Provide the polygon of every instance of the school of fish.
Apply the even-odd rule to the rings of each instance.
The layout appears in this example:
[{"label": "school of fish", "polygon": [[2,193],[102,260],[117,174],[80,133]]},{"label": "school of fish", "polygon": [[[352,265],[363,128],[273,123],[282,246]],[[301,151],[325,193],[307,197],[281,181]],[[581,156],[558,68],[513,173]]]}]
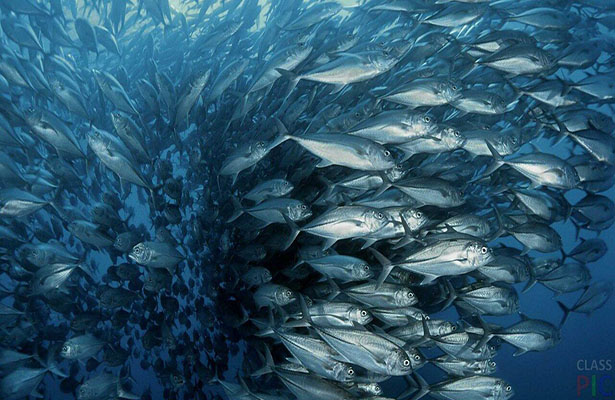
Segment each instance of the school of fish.
[{"label": "school of fish", "polygon": [[[611,0],[182,0],[0,0],[0,399],[71,398],[82,400],[141,399],[324,400],[385,399],[502,400],[513,397],[515,383],[496,377],[497,350],[512,345],[516,355],[553,349],[568,318],[596,311],[612,297],[613,283],[592,278],[591,265],[607,254],[607,244],[599,235],[615,223],[615,121],[615,2]],[[559,305],[562,315],[524,314],[519,299],[537,283],[557,295],[575,293],[576,302],[546,299]],[[516,323],[500,323],[500,317],[517,315]],[[425,380],[423,368],[441,377]]]}]

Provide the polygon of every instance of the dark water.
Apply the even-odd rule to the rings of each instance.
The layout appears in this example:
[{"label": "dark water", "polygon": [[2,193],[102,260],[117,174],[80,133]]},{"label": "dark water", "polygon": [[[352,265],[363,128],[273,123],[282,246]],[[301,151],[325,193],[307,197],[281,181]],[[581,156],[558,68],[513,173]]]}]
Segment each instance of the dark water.
[{"label": "dark water", "polygon": [[[560,399],[600,399],[615,396],[615,304],[596,305],[589,315],[573,310],[565,321],[557,300],[571,308],[587,288],[613,281],[614,162],[615,3],[609,0],[481,1],[456,0],[348,1],[13,0],[0,0],[0,308],[0,398],[93,399],[133,398],[162,399],[381,398],[347,387],[298,360],[293,368],[306,367],[305,375],[292,375],[282,366],[291,355],[278,335],[289,331],[319,340],[337,356],[328,361],[351,368],[368,381],[380,382],[383,398],[395,398],[409,386],[400,375],[420,374],[430,385],[433,399],[507,399],[513,391],[515,398]],[[318,303],[345,302],[370,312],[374,305],[343,294],[315,293],[315,289],[349,291],[351,287],[379,279],[383,266],[369,249],[376,249],[394,262],[439,244],[448,252],[460,241],[476,245],[477,258],[509,251],[524,267],[520,278],[501,282],[478,272],[487,262],[462,271],[474,254],[465,248],[433,282],[423,282],[417,267],[395,268],[386,283],[417,295],[413,304],[396,305],[391,299],[384,309],[416,307],[435,320],[446,320],[469,332],[468,346],[492,346],[497,367],[486,393],[471,385],[459,393],[438,392],[436,382],[462,380],[424,361],[443,354],[437,338],[420,335],[412,342],[389,336],[393,328],[375,319],[361,327],[356,321],[345,327],[385,342],[405,357],[418,353],[423,361],[411,371],[385,370],[356,355],[365,350],[339,350],[313,321],[300,328],[281,328],[301,313],[299,297]],[[539,259],[551,258],[555,269],[562,268],[560,249],[568,253],[584,239],[601,238],[607,252],[559,279],[570,283],[557,297],[537,276]],[[516,357],[512,344],[471,333],[490,323],[496,336],[523,317],[549,322],[552,345]],[[443,301],[473,284],[506,289],[508,309],[496,315],[482,309],[470,314]],[[337,253],[365,260],[371,275],[346,279],[297,263],[309,248],[321,257]],[[272,179],[285,180],[291,189],[254,200],[251,189]],[[313,222],[348,208],[364,210],[360,217],[336,214],[338,226],[322,234]],[[413,231],[405,213],[419,211],[429,220]],[[523,191],[542,201],[538,212],[518,199]],[[269,350],[277,366],[263,375],[252,376],[263,367]],[[403,192],[397,212],[380,197]],[[302,394],[290,388],[284,374],[301,380]],[[473,217],[480,222],[451,225],[450,217]],[[361,175],[365,186],[350,188],[343,181]],[[512,163],[523,155],[538,157],[521,167]],[[595,206],[584,215],[581,200]],[[530,230],[524,242],[518,233],[520,228]],[[534,277],[539,281],[525,293],[524,288]],[[75,351],[74,338],[88,343]],[[549,247],[541,247],[546,229]]]}]

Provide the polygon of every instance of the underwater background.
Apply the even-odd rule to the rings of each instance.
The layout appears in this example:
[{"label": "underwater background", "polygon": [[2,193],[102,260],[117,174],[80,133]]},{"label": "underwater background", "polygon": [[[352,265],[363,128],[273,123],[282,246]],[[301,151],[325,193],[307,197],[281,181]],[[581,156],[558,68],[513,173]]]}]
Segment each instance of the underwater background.
[{"label": "underwater background", "polygon": [[[0,399],[216,399],[374,399],[430,397],[440,399],[600,399],[615,396],[615,305],[612,300],[615,205],[615,2],[608,0],[332,0],[0,0]],[[317,305],[366,311],[370,321],[351,315],[315,315]],[[375,315],[384,309],[406,322],[395,325]],[[442,356],[464,372],[455,373],[437,366]],[[594,237],[591,249],[574,256],[571,251]],[[517,338],[510,331],[528,316],[530,321]],[[476,288],[489,294],[477,300],[470,295]],[[418,331],[397,335],[405,325]],[[444,331],[425,332],[430,323]]]}]

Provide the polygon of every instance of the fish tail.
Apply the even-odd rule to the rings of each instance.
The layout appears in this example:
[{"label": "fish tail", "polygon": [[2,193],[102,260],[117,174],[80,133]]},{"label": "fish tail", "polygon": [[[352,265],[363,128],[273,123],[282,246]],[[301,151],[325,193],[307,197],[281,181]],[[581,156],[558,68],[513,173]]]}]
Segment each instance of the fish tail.
[{"label": "fish tail", "polygon": [[283,249],[283,250],[287,250],[292,244],[296,238],[299,234],[301,230],[286,214],[282,213],[281,213],[291,230],[291,232],[288,237],[288,239]]},{"label": "fish tail", "polygon": [[560,308],[563,312],[564,313],[559,325],[560,330],[561,328],[564,324],[566,321],[568,317],[570,312],[573,311],[573,310],[569,308],[560,301],[557,301],[557,303]]},{"label": "fish tail", "polygon": [[383,254],[372,248],[370,250],[376,259],[379,261],[383,268],[381,273],[378,278],[376,283],[375,290],[378,290],[385,281],[390,274],[394,268],[393,264]]},{"label": "fish tail", "polygon": [[243,215],[245,211],[243,207],[237,198],[233,196],[231,199],[234,207],[234,211],[227,221],[227,223],[233,222],[234,221],[242,215]]},{"label": "fish tail", "polygon": [[275,372],[275,366],[273,358],[268,346],[265,343],[263,347],[264,348],[263,355],[262,355],[264,359],[265,365],[261,368],[253,372],[251,376],[255,377],[260,376],[271,373]]}]

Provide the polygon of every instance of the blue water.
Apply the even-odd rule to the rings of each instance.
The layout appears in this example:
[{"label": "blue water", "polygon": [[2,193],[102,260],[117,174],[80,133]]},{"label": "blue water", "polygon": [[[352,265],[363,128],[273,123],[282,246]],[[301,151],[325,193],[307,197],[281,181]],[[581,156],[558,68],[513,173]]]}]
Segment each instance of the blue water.
[{"label": "blue water", "polygon": [[[196,280],[192,298],[166,293],[177,298],[181,309],[193,309],[197,300],[210,307],[208,313],[225,313],[214,292],[233,286],[231,282],[221,282],[215,274],[228,270],[242,247],[251,241],[234,242],[224,251],[226,230],[231,229],[223,221],[234,197],[240,196],[265,177],[275,177],[278,159],[261,161],[258,166],[267,165],[269,174],[251,175],[250,168],[242,172],[238,187],[231,187],[229,176],[221,177],[215,172],[241,141],[271,137],[273,111],[282,109],[264,101],[270,114],[260,109],[251,112],[227,134],[225,127],[241,95],[259,69],[259,34],[268,25],[267,14],[273,4],[266,1],[194,1],[168,0],[169,6],[177,20],[165,28],[156,15],[166,0],[133,0],[122,35],[118,35],[121,58],[98,44],[99,55],[78,47],[59,50],[43,33],[33,17],[11,14],[9,3],[21,1],[45,9],[58,3],[66,18],[45,16],[61,20],[74,40],[79,40],[73,21],[77,16],[86,19],[93,25],[111,26],[101,15],[124,0],[0,0],[0,19],[11,18],[33,26],[45,49],[39,56],[61,55],[86,78],[81,81],[75,78],[75,87],[83,92],[85,106],[91,114],[91,122],[71,112],[45,88],[37,90],[16,85],[9,78],[7,87],[0,81],[3,115],[9,115],[8,104],[23,112],[33,105],[51,110],[67,123],[83,149],[88,148],[87,133],[95,127],[113,132],[108,114],[115,108],[100,93],[91,74],[93,69],[107,71],[120,80],[119,66],[125,67],[129,78],[127,92],[129,99],[138,99],[139,124],[147,125],[149,133],[148,144],[156,154],[151,164],[141,163],[140,170],[151,179],[156,191],[163,182],[157,175],[157,161],[168,160],[173,168],[172,174],[185,188],[180,206],[181,223],[167,225],[172,236],[180,243],[187,260],[182,262],[174,283]],[[531,352],[515,358],[513,346],[503,344],[495,358],[499,368],[495,374],[514,386],[515,399],[603,399],[615,397],[615,301],[610,301],[589,316],[572,313],[562,328],[560,344],[545,352]],[[200,341],[183,340],[183,335],[210,335],[193,313],[189,329],[178,322],[170,331],[185,348],[183,354],[175,355],[157,345],[154,350],[146,350],[140,341],[146,331],[131,322],[117,345],[132,353],[123,368],[100,365],[90,374],[80,362],[75,378],[80,382],[104,371],[117,375],[129,371],[131,392],[140,395],[151,390],[151,398],[212,399],[215,393],[224,396],[220,387],[198,376],[196,364],[186,361],[186,354],[194,355],[211,379],[215,370],[209,359],[215,357],[217,348],[205,351]],[[83,160],[71,161],[83,176],[65,190],[84,190],[87,201],[75,200],[77,210],[87,218],[93,203],[100,201],[100,188],[120,194],[125,208],[118,213],[135,230],[139,225],[144,238],[155,241],[156,229],[148,201],[149,191],[126,182],[119,183],[89,149],[87,164]],[[208,85],[198,98],[187,127],[174,130],[168,115],[155,115],[141,99],[135,83],[140,79],[149,79],[150,59],[144,60],[141,52],[150,47],[151,43],[163,43],[152,54],[159,67],[169,76],[178,97],[190,76],[201,70],[212,70]],[[72,253],[82,256],[85,264],[93,266],[90,274],[97,284],[88,287],[88,295],[95,298],[97,285],[103,286],[109,266],[123,262],[135,264],[127,255],[86,245],[66,230],[67,220],[55,238]],[[558,324],[563,315],[555,300],[572,307],[581,291],[554,297],[552,292],[539,284],[521,295],[525,282],[514,285],[520,295],[521,312],[531,317]],[[238,34],[214,49],[182,48],[187,42],[170,39],[187,34],[191,41],[199,37],[195,29],[217,28],[234,19],[247,21]],[[233,382],[247,362],[243,356],[249,345],[242,338],[243,330],[225,331],[221,315],[211,315],[217,322],[212,334],[239,348],[238,354],[229,356],[219,377]],[[250,66],[227,90],[225,97],[205,107],[202,100],[220,70],[236,59],[250,57]],[[36,170],[55,154],[53,149],[32,134],[33,140],[21,150],[3,149],[24,170]],[[615,230],[608,229],[598,235],[607,243],[608,252],[602,259],[589,265],[593,281],[613,281],[615,264]],[[0,54],[7,59],[20,53],[19,62],[38,68],[37,52],[18,45],[4,33],[0,33]],[[197,251],[189,250],[190,224],[198,213],[222,215],[202,225],[205,239]],[[47,206],[35,214],[18,219],[28,231],[47,230],[51,220],[60,218]],[[60,391],[60,379],[47,374],[38,389],[46,399],[73,399],[74,395]],[[601,26],[597,31],[588,31],[587,36],[596,35],[605,49],[600,61],[612,69],[613,31]],[[564,250],[569,251],[577,245],[574,228],[569,221],[552,225],[562,237]],[[328,25],[323,23],[321,29],[337,30],[337,22],[342,26],[363,1],[339,1],[347,7]],[[554,146],[549,140],[537,140],[541,147],[562,158],[570,156],[570,140]],[[435,367],[428,366],[419,371],[430,383],[443,377]],[[176,387],[170,383],[168,371],[174,371],[192,384]],[[165,371],[143,368],[140,363],[146,354],[150,364],[163,359]],[[504,326],[518,322],[518,315],[485,319]],[[403,390],[398,379],[382,385],[391,396]],[[189,151],[199,148],[204,158],[197,168],[192,166]],[[7,288],[15,289],[17,282],[3,272],[0,283]],[[288,1],[288,9],[310,6],[318,1]],[[574,189],[565,195],[572,205],[582,197],[583,192]],[[58,313],[52,313],[48,323],[54,325],[70,321]],[[594,106],[614,120],[613,106]],[[569,81],[579,81],[585,75],[577,71],[564,76]],[[286,92],[276,86],[271,95],[281,102]],[[466,38],[472,30],[460,29],[450,30],[457,37]],[[46,338],[35,333],[36,342],[47,348],[52,344]],[[73,363],[58,359],[60,369],[68,373]],[[14,256],[14,249],[1,246],[0,255]],[[28,132],[24,123],[20,126],[9,119],[17,132]],[[593,238],[597,233],[583,230],[580,237]],[[510,23],[505,28],[522,30],[522,24]],[[614,200],[615,189],[600,194]],[[14,295],[7,295],[2,303],[12,305]],[[239,302],[249,291],[243,290],[233,300]],[[443,316],[456,320],[456,314],[449,310]],[[302,94],[311,93],[302,83],[298,87]],[[51,80],[54,71],[44,71],[44,78]],[[5,218],[0,224],[10,226],[14,219]],[[308,121],[316,113],[310,110],[303,117]],[[143,5],[143,12],[137,16],[133,8]],[[502,240],[514,246],[519,244],[508,237]],[[164,113],[165,106],[161,95],[157,100]],[[178,152],[175,134],[184,147]],[[1,180],[2,189],[15,186]],[[144,316],[133,310],[132,315],[138,319]],[[277,50],[277,40],[274,36],[271,46]],[[206,192],[214,193],[213,200],[205,197]],[[615,15],[614,6],[604,12]],[[262,389],[279,384],[267,382]],[[47,193],[41,196],[51,201],[52,196]],[[393,12],[389,23],[397,21]],[[109,329],[108,321],[99,325]],[[158,304],[158,296],[149,295]],[[295,168],[303,166],[301,159]],[[501,26],[495,19],[492,25]],[[0,333],[4,342],[7,335]],[[186,27],[180,17],[186,18]]]}]

